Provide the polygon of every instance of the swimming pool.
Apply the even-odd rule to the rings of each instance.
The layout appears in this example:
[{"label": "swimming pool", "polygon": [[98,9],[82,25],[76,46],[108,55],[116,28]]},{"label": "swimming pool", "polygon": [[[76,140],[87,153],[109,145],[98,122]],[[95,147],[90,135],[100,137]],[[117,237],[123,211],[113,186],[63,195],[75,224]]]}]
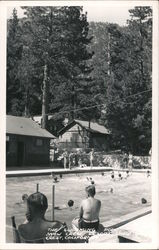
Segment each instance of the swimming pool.
[{"label": "swimming pool", "polygon": [[[53,184],[53,180],[52,176],[40,176],[12,177],[6,179],[6,222],[7,226],[6,239],[7,242],[12,242],[12,236],[10,227],[11,225],[11,216],[15,215],[17,225],[22,223],[25,219],[25,205],[21,203],[21,198],[23,193],[30,194],[36,191],[36,184],[39,183],[39,191],[43,193],[47,196],[49,205],[46,215],[46,219],[51,219],[51,214],[52,185],[55,185],[55,219],[66,223],[71,228],[71,222],[74,217],[78,216],[81,200],[85,198],[85,187],[91,183],[90,178],[95,181],[96,191],[96,198],[100,199],[102,203],[100,217],[100,221],[103,222],[108,221],[138,210],[146,206],[151,206],[151,177],[147,177],[147,173],[133,173],[126,179],[126,173],[122,173],[123,180],[119,180],[118,173],[115,171],[115,182],[111,177],[111,173],[109,172],[104,173],[104,176],[100,173],[87,173],[62,175],[62,179],[57,175],[59,182]],[[74,200],[74,205],[71,209],[66,205],[69,199]],[[148,203],[142,204],[141,202],[141,198],[145,198]],[[109,192],[112,187],[113,192]]]}]

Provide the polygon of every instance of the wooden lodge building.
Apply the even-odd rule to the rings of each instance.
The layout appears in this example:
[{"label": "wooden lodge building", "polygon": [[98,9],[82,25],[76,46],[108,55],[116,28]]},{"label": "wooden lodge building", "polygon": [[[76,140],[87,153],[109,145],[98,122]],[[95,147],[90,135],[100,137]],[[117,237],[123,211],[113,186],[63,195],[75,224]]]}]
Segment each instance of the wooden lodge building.
[{"label": "wooden lodge building", "polygon": [[50,140],[55,138],[53,135],[46,130],[41,128],[37,123],[30,118],[19,117],[15,116],[7,115],[6,126],[6,165],[9,166],[32,166],[47,165],[49,164],[50,150]]},{"label": "wooden lodge building", "polygon": [[67,125],[62,129],[59,132],[59,136],[58,143],[60,148],[64,148],[65,149],[70,150],[74,148],[81,148],[85,149],[88,148],[93,148],[98,151],[106,151],[110,150],[110,132],[103,126],[98,124],[98,123],[79,120],[73,120],[72,122]]}]

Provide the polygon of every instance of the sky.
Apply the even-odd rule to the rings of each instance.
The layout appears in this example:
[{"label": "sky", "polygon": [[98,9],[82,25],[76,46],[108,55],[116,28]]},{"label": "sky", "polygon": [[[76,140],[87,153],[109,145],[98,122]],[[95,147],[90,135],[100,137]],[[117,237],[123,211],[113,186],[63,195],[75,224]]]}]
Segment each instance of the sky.
[{"label": "sky", "polygon": [[[116,23],[120,25],[126,25],[126,20],[130,17],[129,14],[128,10],[132,8],[134,8],[134,6],[118,5],[108,5],[104,2],[100,2],[100,4],[96,2],[96,3],[91,2],[91,3],[88,2],[87,4],[85,1],[84,5],[82,2],[83,8],[84,12],[87,12],[87,17],[88,21],[103,22]],[[18,5],[16,8],[18,12],[18,16],[20,17],[23,16],[23,11]],[[7,18],[11,17],[13,7],[8,7],[7,12]]]}]

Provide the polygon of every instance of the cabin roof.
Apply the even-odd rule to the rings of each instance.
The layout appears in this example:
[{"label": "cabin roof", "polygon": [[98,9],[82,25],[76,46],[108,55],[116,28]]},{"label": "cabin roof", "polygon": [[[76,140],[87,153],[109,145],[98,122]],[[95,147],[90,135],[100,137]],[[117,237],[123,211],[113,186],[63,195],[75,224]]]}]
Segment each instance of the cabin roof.
[{"label": "cabin roof", "polygon": [[6,133],[11,134],[21,135],[30,136],[40,137],[53,139],[56,138],[55,136],[50,133],[45,129],[43,129],[34,121],[30,118],[21,117],[8,115],[6,117]]},{"label": "cabin roof", "polygon": [[80,126],[93,133],[109,134],[111,134],[109,133],[111,132],[102,125],[97,124],[99,123],[94,122],[90,122],[90,128],[89,126],[89,122],[87,121],[79,120],[75,119],[59,131],[59,134],[63,134],[64,133],[69,129],[76,124],[78,124]]}]

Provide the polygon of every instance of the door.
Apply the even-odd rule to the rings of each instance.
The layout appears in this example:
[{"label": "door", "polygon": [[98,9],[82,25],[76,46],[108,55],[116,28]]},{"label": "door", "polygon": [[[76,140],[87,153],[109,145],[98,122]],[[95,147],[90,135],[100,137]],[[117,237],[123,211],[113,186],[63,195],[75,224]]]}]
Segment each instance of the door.
[{"label": "door", "polygon": [[17,164],[18,166],[22,166],[24,162],[24,142],[18,142],[17,149]]}]

